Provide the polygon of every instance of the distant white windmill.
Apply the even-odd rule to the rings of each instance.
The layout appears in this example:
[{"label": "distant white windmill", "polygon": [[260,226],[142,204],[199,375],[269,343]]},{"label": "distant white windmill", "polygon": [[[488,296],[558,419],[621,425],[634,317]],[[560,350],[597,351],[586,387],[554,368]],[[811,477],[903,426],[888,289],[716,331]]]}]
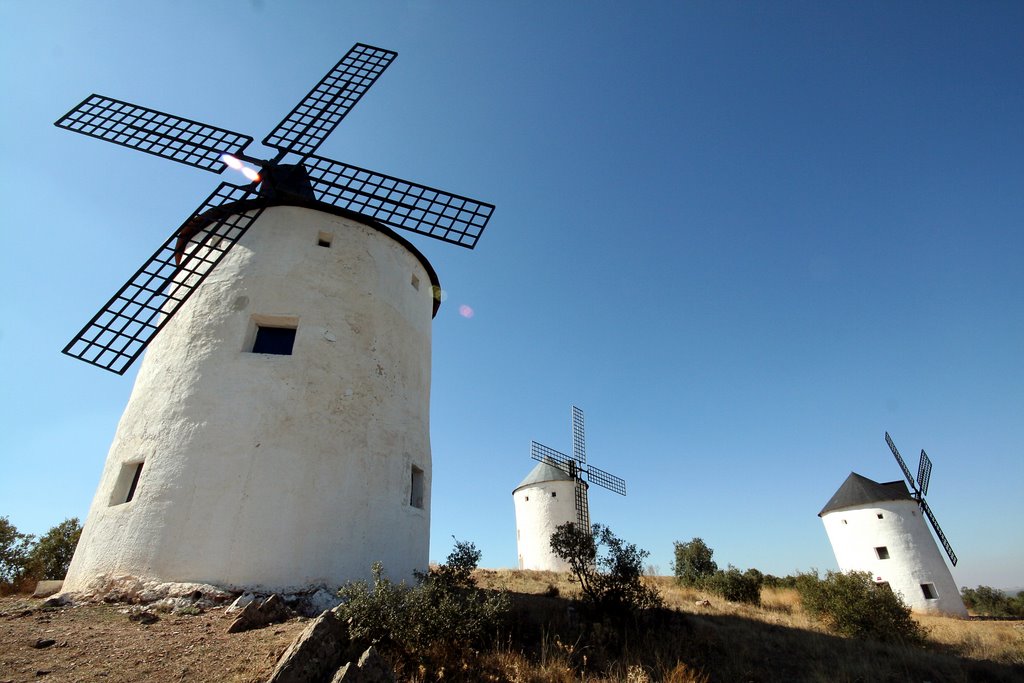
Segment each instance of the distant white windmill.
[{"label": "distant white windmill", "polygon": [[567,571],[569,566],[550,550],[550,537],[557,527],[568,522],[576,523],[581,528],[590,530],[588,493],[589,481],[624,496],[626,492],[624,480],[586,463],[583,413],[578,407],[572,406],[573,457],[569,456],[534,441],[531,445],[531,457],[539,462],[527,476],[513,491],[517,530],[518,563],[520,569]]},{"label": "distant white windmill", "polygon": [[879,483],[855,473],[851,474],[819,513],[823,522],[841,571],[868,571],[879,585],[884,585],[901,594],[905,602],[916,611],[964,617],[968,616],[956,584],[924,521],[927,516],[954,567],[958,559],[925,499],[930,478],[931,462],[923,449],[916,482],[887,432],[885,439],[901,467],[912,490],[901,481]]}]

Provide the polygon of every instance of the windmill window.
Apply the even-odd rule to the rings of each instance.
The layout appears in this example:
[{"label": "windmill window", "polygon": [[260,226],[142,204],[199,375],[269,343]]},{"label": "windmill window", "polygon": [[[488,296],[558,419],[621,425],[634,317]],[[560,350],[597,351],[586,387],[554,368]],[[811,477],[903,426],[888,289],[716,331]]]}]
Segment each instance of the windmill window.
[{"label": "windmill window", "polygon": [[414,289],[418,291],[419,289],[419,283],[420,285],[419,279],[414,273],[411,277],[411,285]]},{"label": "windmill window", "polygon": [[878,513],[877,516],[878,519],[883,519],[883,515],[882,513]]},{"label": "windmill window", "polygon": [[848,524],[847,520],[845,519],[843,519],[842,522],[844,525]]},{"label": "windmill window", "polygon": [[557,492],[552,491],[554,492],[551,493],[551,497],[553,497],[553,498],[557,496]]},{"label": "windmill window", "polygon": [[937,594],[933,583],[922,583],[921,587],[924,598],[930,600],[937,599]]},{"label": "windmill window", "polygon": [[296,328],[263,326],[258,325],[252,350],[253,353],[280,355],[292,355],[293,347],[296,334]]},{"label": "windmill window", "polygon": [[524,497],[525,502],[528,502],[529,501],[529,497],[527,496]]},{"label": "windmill window", "polygon": [[424,499],[423,470],[413,465],[411,471],[411,483],[410,506],[422,509],[424,506]]},{"label": "windmill window", "polygon": [[889,552],[885,546],[875,547],[875,551],[877,556],[879,560],[885,560],[890,558]]},{"label": "windmill window", "polygon": [[140,479],[143,466],[143,461],[124,463],[122,465],[113,489],[109,503],[110,506],[120,505],[132,501],[135,496]]},{"label": "windmill window", "polygon": [[317,245],[321,247],[330,248],[332,243],[332,238],[333,236],[329,233],[323,232],[319,232],[317,241]]}]

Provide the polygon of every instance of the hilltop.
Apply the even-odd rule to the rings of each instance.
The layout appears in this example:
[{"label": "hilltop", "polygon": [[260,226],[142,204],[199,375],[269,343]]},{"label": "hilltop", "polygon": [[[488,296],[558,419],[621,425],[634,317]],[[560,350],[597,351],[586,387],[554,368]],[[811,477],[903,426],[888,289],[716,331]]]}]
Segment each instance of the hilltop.
[{"label": "hilltop", "polygon": [[[931,632],[924,649],[859,641],[830,635],[803,613],[794,590],[765,590],[761,607],[724,602],[712,595],[678,588],[670,577],[649,578],[663,593],[668,607],[639,638],[623,641],[612,624],[581,625],[570,601],[576,591],[563,574],[479,569],[474,575],[482,588],[507,590],[512,598],[512,623],[494,650],[478,653],[479,670],[444,672],[444,680],[484,680],[541,683],[627,681],[631,683],[718,681],[853,681],[857,680],[1016,681],[1024,679],[1024,621],[968,621],[936,617],[918,617]],[[24,596],[0,597],[0,682],[47,681],[171,682],[184,680],[253,683],[266,680],[281,653],[309,621],[301,618],[244,633],[226,634],[232,619],[221,607],[191,614],[159,614],[159,619],[150,625],[131,620],[124,605],[97,604],[51,608]],[[437,671],[408,674],[400,680],[437,681]]]}]

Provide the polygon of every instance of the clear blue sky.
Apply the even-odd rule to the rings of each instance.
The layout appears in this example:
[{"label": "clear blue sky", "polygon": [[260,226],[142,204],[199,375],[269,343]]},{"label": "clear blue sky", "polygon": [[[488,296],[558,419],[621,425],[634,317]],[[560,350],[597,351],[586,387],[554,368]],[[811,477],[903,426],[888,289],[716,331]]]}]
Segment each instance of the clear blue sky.
[{"label": "clear blue sky", "polygon": [[568,451],[570,404],[585,410],[590,461],[628,481],[628,497],[594,490],[591,516],[651,552],[651,563],[670,573],[673,541],[702,536],[721,562],[776,573],[836,566],[817,512],[851,471],[884,481],[901,475],[882,438],[888,429],[914,468],[921,447],[934,459],[930,501],[961,560],[953,575],[962,585],[1024,586],[1024,5],[1017,2],[279,2],[69,2],[0,0],[0,230],[0,358],[3,428],[0,432],[0,512],[24,531],[38,533],[72,515],[84,518],[135,373],[119,378],[59,354],[66,341],[219,181],[210,174],[56,129],[51,123],[92,91],[249,134],[259,140],[354,42],[396,49],[398,59],[321,149],[331,157],[493,202],[498,210],[475,252],[412,236],[437,269],[449,297],[434,323],[432,560],[445,558],[453,536],[478,544],[486,567],[516,563],[512,489],[529,471],[531,438]]}]

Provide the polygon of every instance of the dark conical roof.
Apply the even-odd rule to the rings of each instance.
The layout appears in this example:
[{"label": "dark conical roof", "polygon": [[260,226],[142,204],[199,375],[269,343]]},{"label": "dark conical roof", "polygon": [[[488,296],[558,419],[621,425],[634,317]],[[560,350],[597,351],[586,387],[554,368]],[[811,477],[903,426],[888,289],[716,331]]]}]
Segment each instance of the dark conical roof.
[{"label": "dark conical roof", "polygon": [[818,517],[835,510],[869,504],[877,502],[899,500],[913,500],[903,480],[881,483],[876,482],[852,471],[842,485],[818,514]]}]

